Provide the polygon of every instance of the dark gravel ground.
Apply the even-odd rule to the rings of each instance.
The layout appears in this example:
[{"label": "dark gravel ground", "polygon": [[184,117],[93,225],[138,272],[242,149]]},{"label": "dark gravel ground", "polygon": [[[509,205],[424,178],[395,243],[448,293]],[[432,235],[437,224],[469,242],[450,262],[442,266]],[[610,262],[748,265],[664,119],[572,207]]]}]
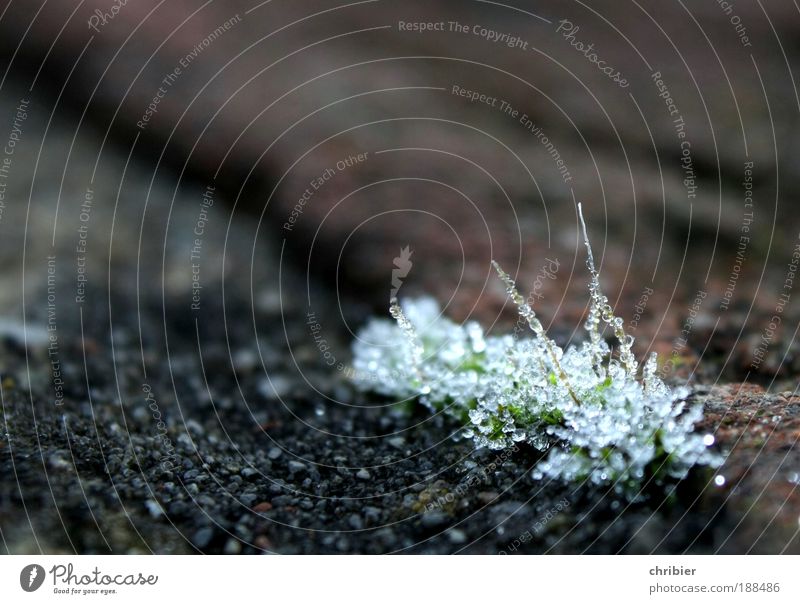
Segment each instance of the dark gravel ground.
[{"label": "dark gravel ground", "polygon": [[[698,388],[707,405],[709,426],[725,426],[717,435],[726,448],[739,443],[722,473],[729,479],[724,487],[709,485],[711,473],[699,470],[672,492],[649,492],[646,501],[631,505],[587,488],[535,483],[529,475],[538,455],[524,448],[510,454],[473,450],[469,442],[452,438],[455,427],[415,410],[356,394],[339,374],[326,368],[307,336],[300,306],[282,311],[275,301],[256,307],[254,326],[265,335],[285,330],[293,355],[266,336],[258,340],[268,372],[263,372],[249,321],[222,322],[222,308],[207,307],[197,332],[181,306],[164,308],[170,332],[170,363],[162,362],[164,351],[156,342],[137,348],[135,313],[123,313],[114,326],[114,348],[106,335],[107,307],[98,304],[81,346],[78,338],[62,348],[63,370],[69,387],[62,407],[55,409],[39,367],[44,351],[28,348],[28,360],[35,378],[29,392],[20,386],[26,369],[24,349],[7,336],[4,350],[3,425],[8,438],[0,446],[3,477],[0,507],[4,546],[11,552],[302,553],[496,553],[501,552],[602,553],[798,551],[796,494],[798,456],[790,440],[798,434],[798,400],[766,395],[756,387],[736,395],[734,390]],[[162,315],[155,308],[140,315],[143,333],[159,333]],[[249,307],[227,307],[228,317],[252,314]],[[126,308],[128,297],[112,298],[112,308]],[[147,383],[157,406],[146,400],[141,384]],[[166,435],[161,437],[154,411],[166,423]],[[774,415],[781,408],[779,432]],[[89,375],[90,389],[79,387]]]},{"label": "dark gravel ground", "polygon": [[[202,374],[196,356],[189,350],[175,355],[177,401],[168,401],[171,376],[152,367],[147,378],[155,393],[164,393],[158,407],[169,427],[166,434],[175,446],[175,469],[164,470],[162,461],[171,451],[155,440],[156,426],[143,395],[131,385],[124,390],[122,405],[114,398],[115,384],[93,380],[91,405],[73,392],[64,413],[54,414],[45,398],[6,387],[4,395],[4,420],[10,439],[2,448],[3,475],[17,477],[3,482],[3,540],[12,551],[41,548],[46,551],[121,552],[252,552],[264,550],[286,553],[339,552],[498,552],[540,522],[547,527],[521,549],[528,551],[579,552],[713,551],[717,531],[727,535],[733,520],[708,502],[721,499],[721,493],[708,493],[701,505],[691,505],[707,476],[699,476],[668,502],[656,494],[647,505],[623,506],[612,497],[533,482],[528,475],[537,455],[525,449],[508,456],[472,450],[468,442],[452,440],[452,426],[352,395],[342,385],[336,390],[347,406],[302,391],[277,372],[271,375],[283,397],[264,396],[264,379],[244,361],[232,372],[225,351],[203,350],[211,393],[235,392],[237,379],[247,404],[237,396],[211,396],[195,377]],[[92,375],[115,374],[108,351],[101,345],[90,363]],[[68,377],[83,374],[81,363],[65,368]],[[545,524],[555,505],[567,507]]]}]

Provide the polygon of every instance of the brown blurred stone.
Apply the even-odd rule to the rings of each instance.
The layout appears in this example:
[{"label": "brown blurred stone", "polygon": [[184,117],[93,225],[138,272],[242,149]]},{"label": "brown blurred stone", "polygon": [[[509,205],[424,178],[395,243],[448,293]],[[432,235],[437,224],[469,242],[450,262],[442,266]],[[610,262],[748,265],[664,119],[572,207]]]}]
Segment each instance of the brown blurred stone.
[{"label": "brown blurred stone", "polygon": [[800,544],[797,540],[800,504],[799,484],[800,450],[797,443],[800,438],[800,397],[766,393],[762,387],[749,384],[731,384],[714,388],[700,398],[705,404],[704,429],[714,432],[717,442],[728,455],[724,465],[716,472],[726,480],[722,487],[711,486],[733,519],[731,523],[735,528],[731,542],[726,545],[725,550],[742,552],[743,546],[753,553],[780,551],[781,547],[786,547],[786,553],[800,551]]},{"label": "brown blurred stone", "polygon": [[[770,240],[774,246],[768,271],[779,284],[793,235],[790,221],[777,222],[783,240],[771,238],[775,162],[774,120],[796,120],[786,68],[772,28],[785,43],[799,28],[798,12],[788,3],[770,3],[766,11],[744,4],[736,5],[753,45],[743,48],[724,11],[713,5],[683,9],[651,1],[638,10],[622,10],[611,0],[593,4],[591,12],[554,2],[538,3],[535,12],[553,21],[550,25],[525,13],[483,4],[409,2],[336,8],[323,1],[258,5],[242,0],[200,6],[187,0],[130,2],[96,31],[87,26],[92,15],[110,9],[106,0],[89,0],[76,8],[72,1],[56,0],[37,16],[35,3],[12,3],[0,24],[7,56],[32,24],[12,66],[29,76],[47,54],[37,86],[65,87],[61,99],[118,141],[192,176],[222,185],[236,210],[250,212],[261,221],[260,236],[284,248],[295,265],[375,310],[383,310],[388,299],[393,261],[401,248],[411,245],[414,263],[403,293],[429,292],[448,304],[448,312],[460,319],[473,315],[492,323],[506,300],[488,265],[493,257],[520,277],[520,289],[528,291],[546,257],[557,257],[565,268],[539,307],[567,329],[582,319],[586,278],[572,195],[585,203],[595,246],[603,263],[603,283],[621,315],[628,317],[644,286],[657,289],[647,309],[647,338],[674,340],[686,315],[685,300],[704,287],[717,298],[724,290],[735,256],[742,211],[743,123],[758,175],[755,231],[737,297],[758,299],[748,329],[770,313],[769,295],[755,290]],[[671,118],[651,79],[651,70],[660,71],[686,120],[700,192],[692,204],[687,198],[679,163],[681,150]],[[570,169],[571,181],[565,184],[545,146],[513,117],[450,93],[454,84],[504,99],[542,128]],[[398,21],[455,20],[521,36],[531,44],[527,51],[490,42],[470,33],[417,34],[398,31]],[[579,36],[627,75],[631,87],[620,90],[553,30],[565,17],[581,27]],[[336,172],[304,206],[291,230],[283,228],[310,182],[330,169]],[[170,85],[146,127],[138,127],[165,78],[196,52]],[[364,153],[369,159],[336,171],[336,163]],[[783,50],[796,57],[797,45],[784,44]],[[768,111],[761,89],[762,80],[771,104]],[[211,34],[227,21],[229,31]],[[778,165],[792,160],[780,153]],[[647,123],[630,101],[634,97]],[[760,70],[751,69],[750,53]]]}]

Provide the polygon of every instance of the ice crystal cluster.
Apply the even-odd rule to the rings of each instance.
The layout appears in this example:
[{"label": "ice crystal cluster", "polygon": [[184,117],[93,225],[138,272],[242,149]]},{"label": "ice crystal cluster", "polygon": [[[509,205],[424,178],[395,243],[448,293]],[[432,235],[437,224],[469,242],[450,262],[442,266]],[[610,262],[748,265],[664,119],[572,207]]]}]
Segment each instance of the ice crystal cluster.
[{"label": "ice crystal cluster", "polygon": [[[390,312],[395,321],[374,318],[361,330],[354,345],[354,379],[359,387],[392,397],[418,400],[433,412],[445,414],[466,425],[465,435],[472,438],[476,446],[502,450],[523,441],[548,454],[533,470],[533,478],[612,484],[617,493],[635,494],[643,484],[683,478],[694,464],[718,466],[722,458],[708,449],[714,436],[695,433],[694,425],[701,417],[701,407],[686,405],[687,389],[670,389],[658,376],[655,352],[640,371],[632,351],[633,338],[625,333],[622,319],[616,316],[602,292],[581,210],[579,206],[590,276],[590,308],[585,326],[589,337],[584,343],[562,350],[547,334],[532,307],[522,297],[510,277],[495,262],[494,266],[517,310],[532,331],[532,337],[487,336],[478,323],[457,324],[442,316],[438,305],[432,298],[391,302]],[[606,325],[613,333],[617,342],[615,355],[601,334]]]}]

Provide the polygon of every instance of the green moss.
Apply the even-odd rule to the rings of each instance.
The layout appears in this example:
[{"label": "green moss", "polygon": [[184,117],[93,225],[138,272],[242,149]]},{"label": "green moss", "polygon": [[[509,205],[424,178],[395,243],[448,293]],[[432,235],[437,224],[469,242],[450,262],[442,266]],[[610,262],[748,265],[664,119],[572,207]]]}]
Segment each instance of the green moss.
[{"label": "green moss", "polygon": [[531,413],[528,409],[512,405],[507,408],[509,412],[518,424],[527,425],[535,421],[536,417],[535,415]]},{"label": "green moss", "polygon": [[541,419],[545,424],[550,425],[560,425],[563,421],[564,417],[562,411],[558,409],[553,409],[547,412],[546,412],[541,415]]},{"label": "green moss", "polygon": [[595,388],[596,392],[601,393],[612,385],[612,379],[609,375],[604,381]]},{"label": "green moss", "polygon": [[491,440],[500,440],[504,435],[504,431],[505,423],[495,416],[490,419],[491,430],[487,437]]},{"label": "green moss", "polygon": [[485,362],[485,354],[476,354],[469,357],[458,366],[457,371],[474,371],[477,373],[482,374],[486,373]]}]

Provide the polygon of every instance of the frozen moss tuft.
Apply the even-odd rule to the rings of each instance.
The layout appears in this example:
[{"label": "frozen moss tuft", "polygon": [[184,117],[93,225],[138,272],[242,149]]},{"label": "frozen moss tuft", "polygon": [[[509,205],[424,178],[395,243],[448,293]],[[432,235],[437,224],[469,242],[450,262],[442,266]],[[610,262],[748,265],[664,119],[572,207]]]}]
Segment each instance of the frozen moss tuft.
[{"label": "frozen moss tuft", "polygon": [[[517,339],[510,336],[487,336],[475,321],[460,325],[442,316],[438,304],[430,298],[391,303],[391,314],[395,321],[372,319],[360,333],[354,347],[354,380],[360,388],[403,399],[416,398],[432,411],[447,414],[466,426],[464,434],[473,439],[476,446],[502,450],[523,441],[549,454],[534,468],[533,478],[587,482],[599,485],[612,484],[617,492],[634,496],[645,483],[684,478],[692,465],[720,465],[722,458],[707,448],[713,437],[693,431],[703,412],[698,405],[686,405],[687,389],[671,389],[658,377],[655,353],[648,359],[641,372],[632,352],[633,338],[624,332],[623,320],[615,316],[606,296],[602,293],[580,204],[579,207],[590,276],[590,307],[586,324],[589,340],[564,351],[548,337],[533,308],[524,301],[511,278],[495,263],[495,269],[532,333],[531,338]],[[601,335],[601,325],[607,324],[617,339],[616,356]]]}]

